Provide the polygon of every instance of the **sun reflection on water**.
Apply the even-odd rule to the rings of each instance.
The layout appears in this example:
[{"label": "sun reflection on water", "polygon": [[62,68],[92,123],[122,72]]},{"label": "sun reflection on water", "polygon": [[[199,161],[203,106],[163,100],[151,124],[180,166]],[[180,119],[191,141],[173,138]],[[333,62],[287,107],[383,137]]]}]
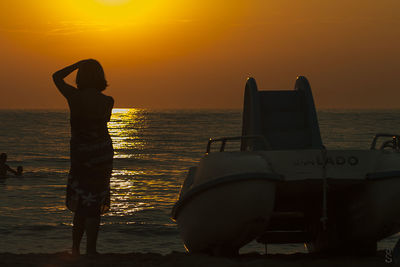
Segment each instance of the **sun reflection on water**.
[{"label": "sun reflection on water", "polygon": [[141,137],[141,132],[146,128],[145,119],[145,109],[133,109],[113,109],[111,119],[108,125],[109,131],[112,139],[115,152],[115,158],[128,158],[133,156],[132,154],[126,153],[121,152],[120,150],[135,150],[140,151],[146,145],[144,141]]},{"label": "sun reflection on water", "polygon": [[114,169],[111,181],[111,211],[106,215],[116,217],[134,215],[139,212],[164,208],[175,200],[176,192],[170,188],[176,187],[176,181],[172,182],[169,178],[171,174],[168,168],[168,163],[162,162],[165,156],[153,143],[148,124],[149,114],[147,110],[143,109],[113,109],[111,120],[108,125],[115,152],[114,161]]}]

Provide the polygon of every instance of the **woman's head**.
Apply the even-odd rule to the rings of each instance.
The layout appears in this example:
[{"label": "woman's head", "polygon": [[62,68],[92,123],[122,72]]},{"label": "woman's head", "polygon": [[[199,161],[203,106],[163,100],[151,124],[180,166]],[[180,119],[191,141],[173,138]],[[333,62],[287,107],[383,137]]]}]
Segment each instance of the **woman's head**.
[{"label": "woman's head", "polygon": [[106,79],[105,81],[105,76],[104,71],[102,67],[99,62],[93,59],[89,59],[91,60],[86,60],[80,63],[76,78],[76,82],[78,89],[82,89],[91,88],[101,91],[105,90],[108,85]]}]

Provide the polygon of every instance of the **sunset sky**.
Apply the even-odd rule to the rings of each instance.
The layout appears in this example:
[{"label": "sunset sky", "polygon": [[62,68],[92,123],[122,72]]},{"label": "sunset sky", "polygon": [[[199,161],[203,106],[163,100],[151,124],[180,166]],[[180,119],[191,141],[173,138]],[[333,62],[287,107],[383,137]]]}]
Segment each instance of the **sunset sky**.
[{"label": "sunset sky", "polygon": [[104,93],[114,97],[116,107],[171,108],[242,108],[244,82],[249,75],[255,77],[260,89],[292,89],[297,75],[303,75],[308,78],[312,86],[317,108],[400,108],[400,1],[396,0],[234,0],[29,0],[1,0],[0,5],[0,65],[1,89],[0,108],[67,108],[66,102],[51,82],[51,74],[61,68],[82,59],[95,58],[103,64],[110,87]]}]

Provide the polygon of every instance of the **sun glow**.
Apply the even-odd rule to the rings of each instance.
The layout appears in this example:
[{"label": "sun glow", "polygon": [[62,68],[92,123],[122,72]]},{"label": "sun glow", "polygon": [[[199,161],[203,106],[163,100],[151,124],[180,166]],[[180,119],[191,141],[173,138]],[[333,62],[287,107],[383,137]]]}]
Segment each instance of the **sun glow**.
[{"label": "sun glow", "polygon": [[97,0],[98,2],[108,5],[118,5],[125,4],[131,1],[132,0]]},{"label": "sun glow", "polygon": [[[44,0],[42,5],[35,5],[30,1],[18,0],[20,4],[16,4],[15,11],[23,3],[23,7],[34,11],[24,15],[25,29],[13,23],[3,26],[10,29],[5,33],[26,49],[54,58],[67,60],[92,57],[119,65],[132,65],[132,57],[136,66],[157,63],[185,56],[194,51],[208,47],[210,43],[216,42],[231,31],[243,13],[243,4],[239,4],[235,1],[227,6],[223,0],[206,1],[180,0],[63,0],[56,1]],[[61,46],[63,53],[59,53]]]},{"label": "sun glow", "polygon": [[153,0],[142,1],[120,0],[94,0],[90,1],[73,0],[66,2],[68,5],[64,14],[75,20],[101,24],[106,25],[118,25],[125,24],[129,26],[135,24],[141,24],[147,21],[156,20],[162,15],[161,9],[165,9],[165,2]]}]

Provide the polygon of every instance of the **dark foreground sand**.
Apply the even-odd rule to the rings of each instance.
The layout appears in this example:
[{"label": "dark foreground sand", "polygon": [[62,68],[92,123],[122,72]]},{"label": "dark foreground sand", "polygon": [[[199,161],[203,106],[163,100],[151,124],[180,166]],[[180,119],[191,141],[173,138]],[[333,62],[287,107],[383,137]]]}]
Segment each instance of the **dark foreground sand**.
[{"label": "dark foreground sand", "polygon": [[253,267],[258,266],[322,266],[342,267],[349,266],[371,267],[376,266],[390,266],[390,258],[384,251],[380,251],[376,256],[370,257],[331,257],[297,253],[288,255],[279,254],[266,256],[255,254],[242,255],[236,258],[220,258],[197,254],[173,253],[164,256],[159,254],[149,253],[144,254],[140,253],[118,254],[102,254],[94,258],[90,258],[83,256],[76,258],[72,257],[69,253],[63,252],[52,254],[22,254],[0,253],[0,266],[41,266],[45,267],[62,266],[155,266],[166,266],[170,267],[181,266],[220,266],[224,267],[247,266]]}]

